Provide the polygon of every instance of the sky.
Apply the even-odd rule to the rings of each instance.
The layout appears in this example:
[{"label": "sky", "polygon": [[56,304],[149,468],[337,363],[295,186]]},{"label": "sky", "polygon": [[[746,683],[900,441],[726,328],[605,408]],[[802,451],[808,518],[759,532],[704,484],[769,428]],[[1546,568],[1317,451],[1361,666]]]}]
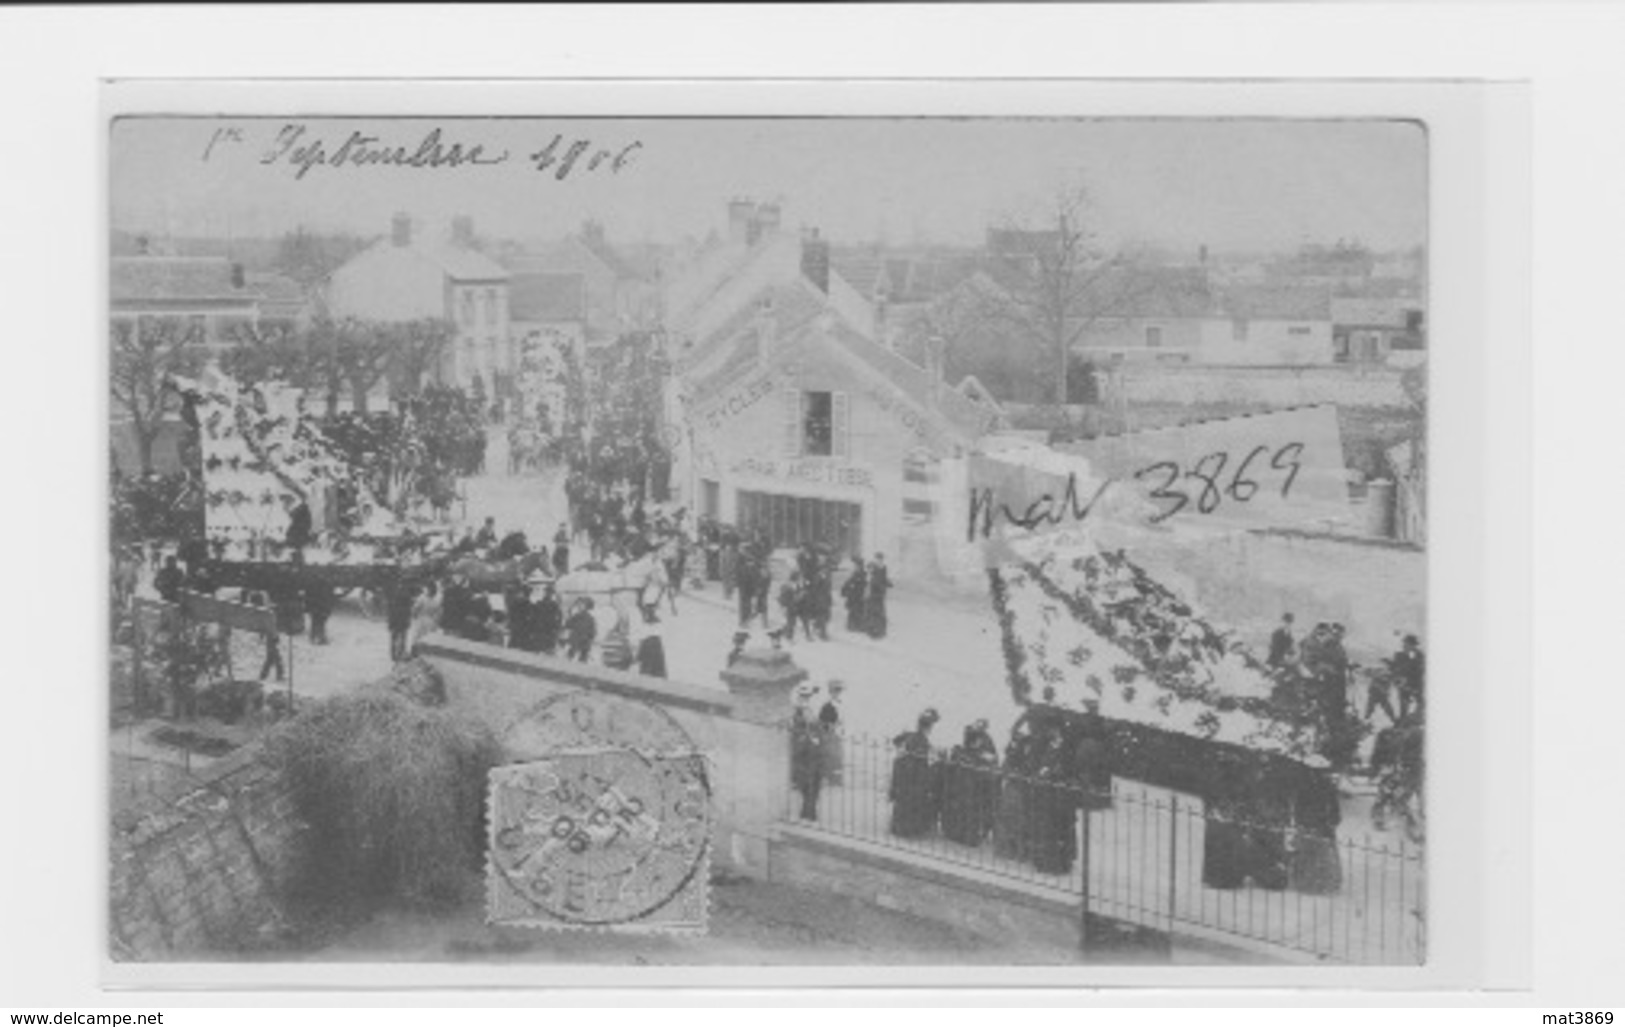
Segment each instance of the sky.
[{"label": "sky", "polygon": [[[112,227],[158,234],[271,237],[298,226],[371,235],[387,233],[391,214],[405,210],[421,225],[443,228],[455,214],[471,215],[482,236],[521,239],[556,238],[596,218],[614,240],[671,243],[725,229],[727,200],[734,197],[779,200],[786,227],[812,226],[836,242],[975,244],[990,224],[1029,214],[1062,189],[1087,188],[1095,230],[1103,241],[1219,251],[1277,250],[1349,237],[1385,250],[1426,243],[1427,161],[1425,129],[1417,123],[1393,121],[1066,119],[525,119],[139,118],[115,121],[110,148]],[[370,150],[402,148],[408,157],[438,128],[441,148],[481,146],[480,162],[434,167],[300,165],[318,143],[330,161],[354,132],[371,138]],[[579,139],[589,147],[563,181],[556,161],[541,171],[535,158],[557,136],[557,158]]]}]

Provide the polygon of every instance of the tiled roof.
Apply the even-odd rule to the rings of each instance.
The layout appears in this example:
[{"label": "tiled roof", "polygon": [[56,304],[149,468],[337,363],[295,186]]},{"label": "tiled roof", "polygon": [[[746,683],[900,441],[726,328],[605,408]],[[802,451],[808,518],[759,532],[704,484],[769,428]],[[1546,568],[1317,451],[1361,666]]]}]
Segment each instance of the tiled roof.
[{"label": "tiled roof", "polygon": [[[468,248],[454,245],[422,245],[414,244],[412,248],[428,259],[438,264],[451,279],[465,281],[500,281],[510,278],[507,270],[490,258],[479,252]],[[392,244],[386,239],[381,245],[388,246]]]},{"label": "tiled roof", "polygon": [[557,322],[582,320],[585,316],[585,277],[578,273],[517,273],[510,279],[509,290],[510,320],[514,322]]},{"label": "tiled roof", "polygon": [[248,288],[260,295],[260,311],[262,315],[273,319],[296,317],[305,312],[308,300],[305,290],[295,281],[282,274],[273,272],[250,272],[247,277]]},{"label": "tiled roof", "polygon": [[211,302],[230,301],[252,303],[259,298],[255,291],[233,286],[231,263],[223,258],[114,257],[111,264],[110,291],[112,302],[148,302],[152,301]]},{"label": "tiled roof", "polygon": [[1233,287],[1225,290],[1219,300],[1224,316],[1241,319],[1260,320],[1329,321],[1331,316],[1329,290],[1322,288],[1300,287],[1262,286],[1258,287]]},{"label": "tiled roof", "polygon": [[902,391],[916,404],[928,410],[935,410],[957,429],[972,437],[982,434],[988,427],[990,409],[944,382],[933,385],[929,373],[922,367],[837,321],[831,328],[830,336]]}]

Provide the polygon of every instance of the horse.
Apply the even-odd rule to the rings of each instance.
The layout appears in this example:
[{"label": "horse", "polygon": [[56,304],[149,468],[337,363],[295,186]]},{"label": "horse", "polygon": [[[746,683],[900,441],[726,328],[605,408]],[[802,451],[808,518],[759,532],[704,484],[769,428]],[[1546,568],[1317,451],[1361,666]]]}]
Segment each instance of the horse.
[{"label": "horse", "polygon": [[551,567],[547,554],[539,550],[503,560],[490,560],[475,556],[467,556],[453,562],[448,568],[448,573],[465,577],[474,589],[486,592],[499,592],[522,584],[536,574],[549,575]]}]

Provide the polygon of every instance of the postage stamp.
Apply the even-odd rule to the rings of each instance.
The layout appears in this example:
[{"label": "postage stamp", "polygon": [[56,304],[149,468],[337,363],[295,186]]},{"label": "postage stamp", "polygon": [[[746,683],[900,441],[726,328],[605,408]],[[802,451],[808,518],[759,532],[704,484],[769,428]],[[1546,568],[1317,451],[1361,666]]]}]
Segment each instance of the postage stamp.
[{"label": "postage stamp", "polygon": [[520,752],[540,743],[552,751],[542,758],[496,768],[491,773],[489,801],[488,921],[495,925],[637,932],[705,932],[712,814],[706,762],[671,716],[644,704],[585,691],[553,699],[519,721],[513,734],[524,740]]}]

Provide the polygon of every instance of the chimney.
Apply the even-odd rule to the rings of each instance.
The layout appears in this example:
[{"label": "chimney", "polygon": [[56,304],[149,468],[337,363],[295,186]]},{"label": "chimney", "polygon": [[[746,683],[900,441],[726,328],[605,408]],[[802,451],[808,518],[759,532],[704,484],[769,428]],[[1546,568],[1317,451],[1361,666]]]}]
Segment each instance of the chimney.
[{"label": "chimney", "polygon": [[728,203],[728,238],[731,243],[747,244],[751,241],[749,237],[755,212],[755,203],[748,198],[735,198]]},{"label": "chimney", "polygon": [[404,212],[397,212],[392,219],[392,244],[397,247],[405,247],[411,244],[412,225],[410,216]]},{"label": "chimney", "polygon": [[464,248],[474,248],[475,236],[473,218],[468,215],[457,215],[452,220],[452,240],[454,245]]},{"label": "chimney", "polygon": [[827,295],[830,287],[830,254],[828,241],[821,239],[817,228],[810,228],[804,233],[801,248],[801,272],[819,291]]}]

